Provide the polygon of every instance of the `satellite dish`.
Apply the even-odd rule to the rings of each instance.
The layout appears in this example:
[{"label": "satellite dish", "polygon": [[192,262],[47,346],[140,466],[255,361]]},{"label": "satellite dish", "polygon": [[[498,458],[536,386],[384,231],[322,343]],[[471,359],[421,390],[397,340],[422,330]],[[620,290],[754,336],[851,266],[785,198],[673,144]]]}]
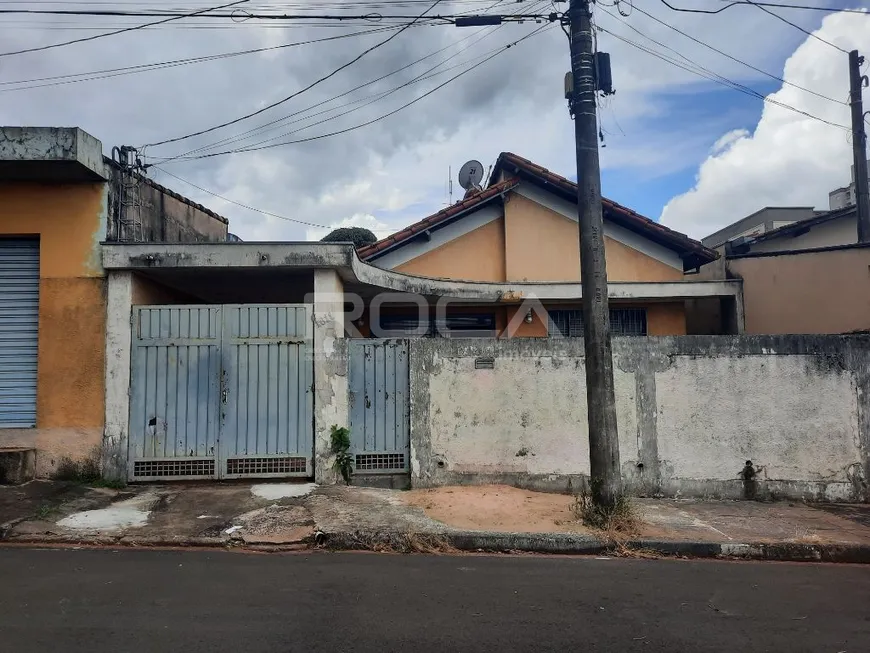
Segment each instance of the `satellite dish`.
[{"label": "satellite dish", "polygon": [[479,187],[483,177],[483,165],[478,161],[472,160],[465,163],[460,170],[459,175],[459,185],[466,190]]}]

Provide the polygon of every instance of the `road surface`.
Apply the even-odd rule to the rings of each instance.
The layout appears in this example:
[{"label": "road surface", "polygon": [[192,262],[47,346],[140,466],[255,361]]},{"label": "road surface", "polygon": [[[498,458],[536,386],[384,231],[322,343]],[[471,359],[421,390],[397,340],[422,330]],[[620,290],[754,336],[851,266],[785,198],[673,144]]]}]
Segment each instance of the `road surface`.
[{"label": "road surface", "polygon": [[254,554],[214,551],[104,550],[44,550],[0,547],[0,651],[35,653],[182,651],[186,653],[322,651],[384,652],[545,651],[685,651],[870,652],[870,566],[549,557],[409,556],[354,553]]}]

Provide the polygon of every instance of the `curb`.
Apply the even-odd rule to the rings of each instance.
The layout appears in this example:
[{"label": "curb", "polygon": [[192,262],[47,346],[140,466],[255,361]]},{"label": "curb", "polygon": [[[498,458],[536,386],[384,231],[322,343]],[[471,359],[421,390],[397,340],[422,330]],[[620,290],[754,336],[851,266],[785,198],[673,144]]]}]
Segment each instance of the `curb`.
[{"label": "curb", "polygon": [[588,536],[568,534],[544,534],[460,531],[420,534],[392,532],[377,533],[353,531],[325,533],[324,547],[334,550],[392,550],[402,552],[448,551],[452,549],[468,552],[523,553],[570,555],[613,555],[623,557],[646,554],[675,557],[804,562],[826,562],[870,564],[870,545],[856,544],[745,543],[727,543],[655,540],[632,540],[616,543]]},{"label": "curb", "polygon": [[725,543],[655,540],[630,540],[618,543],[576,534],[482,532],[478,531],[452,531],[420,533],[359,531],[318,532],[313,539],[279,544],[248,543],[240,539],[174,536],[166,537],[87,535],[76,536],[52,534],[32,535],[10,535],[0,538],[0,545],[45,546],[88,546],[144,548],[200,548],[268,552],[309,551],[321,549],[337,551],[372,551],[410,553],[448,553],[452,551],[496,553],[526,553],[560,555],[603,555],[619,557],[668,557],[770,561],[847,563],[870,564],[870,545],[854,544],[750,543]]}]

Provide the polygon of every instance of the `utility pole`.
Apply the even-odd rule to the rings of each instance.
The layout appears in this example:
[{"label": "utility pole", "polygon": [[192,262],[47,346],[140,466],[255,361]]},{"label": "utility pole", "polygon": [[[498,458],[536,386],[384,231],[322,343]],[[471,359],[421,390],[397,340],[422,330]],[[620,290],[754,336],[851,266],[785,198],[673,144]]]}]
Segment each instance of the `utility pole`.
[{"label": "utility pole", "polygon": [[583,306],[591,487],[594,503],[611,508],[622,494],[615,401],[608,293],[605,258],[599,158],[595,68],[590,0],[570,0],[568,16],[570,27],[570,41],[573,88],[571,104],[575,124],[581,275]]},{"label": "utility pole", "polygon": [[[596,90],[611,94],[609,86],[609,61],[600,67],[593,49],[590,0],[570,0],[567,18],[562,14],[562,24],[570,24],[571,60],[572,68],[569,101],[575,124],[581,276],[583,307],[591,486],[593,502],[603,508],[613,507],[622,494],[616,415],[609,313],[608,288],[606,273],[598,143]],[[454,23],[458,27],[500,25],[508,16],[480,15],[457,18]],[[548,15],[550,21],[560,20],[559,13]]]},{"label": "utility pole", "polygon": [[867,78],[861,76],[860,67],[864,61],[864,57],[856,50],[849,52],[850,84],[850,98],[853,152],[856,195],[856,205],[858,229],[858,243],[870,242],[870,196],[868,192],[867,137],[864,119],[862,95]]}]

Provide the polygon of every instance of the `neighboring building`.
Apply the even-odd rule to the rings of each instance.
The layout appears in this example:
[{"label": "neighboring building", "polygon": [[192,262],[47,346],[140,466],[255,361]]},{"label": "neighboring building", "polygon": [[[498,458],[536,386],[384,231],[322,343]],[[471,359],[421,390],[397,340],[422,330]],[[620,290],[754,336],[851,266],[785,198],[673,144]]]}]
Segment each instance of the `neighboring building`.
[{"label": "neighboring building", "polygon": [[[103,156],[101,142],[80,129],[0,127],[0,448],[19,447],[37,450],[37,473],[42,476],[50,475],[64,457],[80,459],[99,449],[102,440],[104,417],[107,292],[106,274],[102,266],[101,241],[118,239],[122,212],[120,169]],[[225,241],[227,220],[141,176],[133,182],[125,181],[135,192],[139,239],[157,241]]]},{"label": "neighboring building", "polygon": [[851,165],[851,182],[848,186],[839,188],[829,193],[829,209],[833,211],[856,205],[856,199],[855,166]]},{"label": "neighboring building", "polygon": [[811,218],[821,213],[810,207],[766,207],[746,217],[733,223],[702,239],[702,243],[713,250],[719,248],[726,243],[740,239],[749,239],[790,224]]},{"label": "neighboring building", "polygon": [[[821,213],[811,217],[752,237],[729,241],[721,248],[725,255],[719,260],[702,268],[698,277],[708,279],[740,279],[743,285],[745,333],[754,334],[835,334],[870,330],[870,246],[857,242],[857,214],[854,206]],[[717,306],[704,299],[690,302],[689,328],[708,329],[721,319]]]},{"label": "neighboring building", "polygon": [[728,253],[739,254],[804,250],[855,244],[857,240],[857,213],[854,205],[843,209],[818,213],[813,217],[766,232],[754,237],[731,243],[725,248]]},{"label": "neighboring building", "polygon": [[[502,153],[494,166],[488,187],[453,205],[359,251],[360,258],[374,266],[398,272],[425,277],[493,283],[498,282],[576,282],[580,281],[579,238],[575,183],[512,153]],[[612,289],[611,318],[614,335],[674,335],[686,333],[685,300],[704,290],[704,286],[684,286],[684,273],[715,260],[718,254],[701,243],[669,229],[617,203],[603,199],[608,280]],[[581,304],[566,297],[545,304],[549,318],[534,315],[518,336],[582,335]],[[466,328],[480,330],[481,335],[501,334],[513,316],[513,308],[491,306],[467,308]],[[393,325],[416,331],[420,325],[400,314]],[[717,289],[710,285],[706,291],[718,303]],[[633,285],[630,293],[619,293],[620,284]],[[731,319],[733,331],[737,332],[735,318]],[[733,316],[737,307],[728,307]]]}]

